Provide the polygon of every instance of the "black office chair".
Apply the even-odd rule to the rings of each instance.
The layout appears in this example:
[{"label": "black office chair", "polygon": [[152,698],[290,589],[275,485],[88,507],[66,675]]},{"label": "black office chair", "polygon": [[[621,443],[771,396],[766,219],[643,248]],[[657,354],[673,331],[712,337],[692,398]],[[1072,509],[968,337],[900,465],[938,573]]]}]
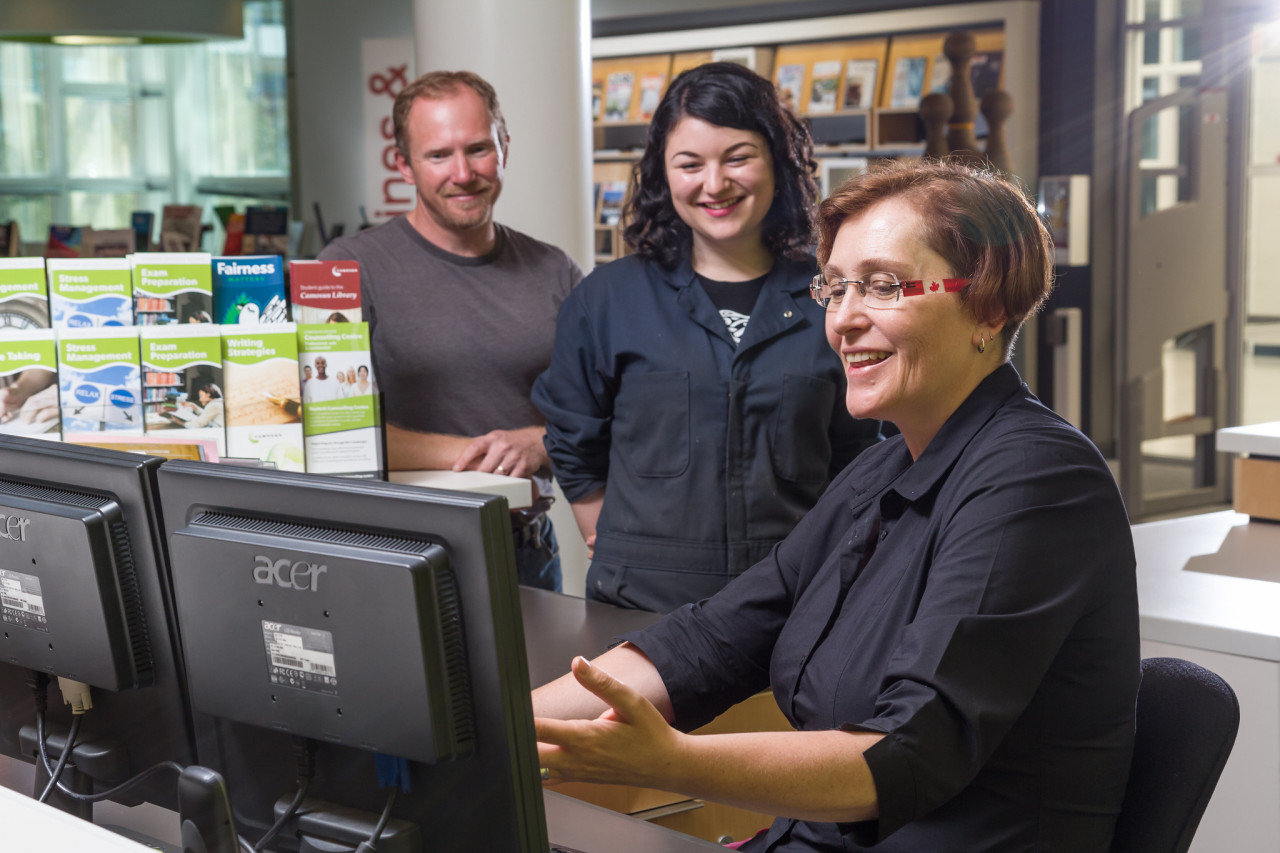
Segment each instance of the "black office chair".
[{"label": "black office chair", "polygon": [[1143,675],[1136,706],[1136,741],[1128,785],[1116,828],[1112,853],[1186,853],[1234,744],[1239,724],[1240,706],[1232,688],[1216,674],[1191,662],[1175,658],[1145,658],[1141,663]]}]

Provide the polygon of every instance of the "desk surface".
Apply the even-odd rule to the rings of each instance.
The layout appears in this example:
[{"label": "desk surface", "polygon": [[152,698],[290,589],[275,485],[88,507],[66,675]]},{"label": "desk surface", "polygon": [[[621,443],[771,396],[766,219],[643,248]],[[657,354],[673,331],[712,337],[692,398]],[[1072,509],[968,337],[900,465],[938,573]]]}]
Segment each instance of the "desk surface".
[{"label": "desk surface", "polygon": [[1145,639],[1280,662],[1280,523],[1249,519],[1248,515],[1227,511],[1135,525],[1133,531],[1136,552],[1141,633]]},{"label": "desk surface", "polygon": [[644,611],[621,608],[598,602],[522,586],[519,590],[528,664],[531,684],[536,687],[567,673],[574,655],[583,655],[589,658],[601,654],[613,645],[614,638],[620,634],[645,627],[661,619],[660,615]]},{"label": "desk surface", "polygon": [[388,479],[392,482],[448,490],[476,492],[507,497],[509,508],[518,509],[530,506],[532,502],[532,485],[529,479],[476,471],[429,470],[389,471]]},{"label": "desk surface", "polygon": [[544,796],[549,838],[553,844],[569,847],[588,853],[700,853],[713,850],[725,853],[722,846],[565,796],[547,791]]}]

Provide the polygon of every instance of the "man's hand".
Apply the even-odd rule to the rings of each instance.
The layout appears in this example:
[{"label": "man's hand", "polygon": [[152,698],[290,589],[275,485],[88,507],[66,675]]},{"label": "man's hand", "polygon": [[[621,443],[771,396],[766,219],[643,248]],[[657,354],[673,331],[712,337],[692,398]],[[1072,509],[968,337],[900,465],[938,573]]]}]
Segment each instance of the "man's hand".
[{"label": "man's hand", "polygon": [[46,388],[28,397],[18,412],[17,417],[20,422],[28,424],[37,423],[58,416],[58,387],[52,384]]},{"label": "man's hand", "polygon": [[514,430],[494,430],[471,441],[457,457],[452,467],[454,471],[473,470],[503,474],[516,477],[526,477],[549,464],[542,440],[546,430],[541,425]]}]

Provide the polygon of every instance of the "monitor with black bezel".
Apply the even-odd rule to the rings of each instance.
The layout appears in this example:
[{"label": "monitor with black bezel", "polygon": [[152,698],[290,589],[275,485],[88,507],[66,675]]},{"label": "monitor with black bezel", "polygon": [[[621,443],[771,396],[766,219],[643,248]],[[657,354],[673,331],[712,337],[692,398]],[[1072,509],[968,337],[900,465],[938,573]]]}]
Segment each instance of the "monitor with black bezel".
[{"label": "monitor with black bezel", "polygon": [[547,844],[507,505],[502,498],[384,483],[177,461],[164,464],[158,478],[200,762],[225,776],[240,834],[280,849],[354,850],[376,832],[379,850],[546,852]]}]

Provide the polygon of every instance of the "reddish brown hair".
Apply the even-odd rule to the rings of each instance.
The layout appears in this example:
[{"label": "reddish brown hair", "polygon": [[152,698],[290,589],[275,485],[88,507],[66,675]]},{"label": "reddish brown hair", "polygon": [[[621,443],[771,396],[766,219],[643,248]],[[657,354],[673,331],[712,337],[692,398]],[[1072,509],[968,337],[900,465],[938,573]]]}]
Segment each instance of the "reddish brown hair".
[{"label": "reddish brown hair", "polygon": [[508,138],[505,120],[501,112],[496,93],[491,84],[473,72],[463,71],[433,71],[420,76],[402,90],[396,97],[393,108],[394,135],[397,147],[404,158],[409,159],[407,120],[414,102],[419,99],[440,99],[455,96],[462,87],[473,89],[485,104],[492,123],[497,126],[500,144],[505,146]]},{"label": "reddish brown hair", "polygon": [[1048,230],[1021,188],[1010,180],[992,172],[949,161],[934,162],[889,161],[851,179],[819,205],[817,258],[821,267],[828,261],[840,226],[881,201],[900,197],[919,211],[924,225],[923,243],[949,263],[956,275],[969,278],[970,286],[959,292],[970,317],[982,321],[1004,314],[1006,320],[1001,333],[1006,358],[1010,355],[1021,325],[1046,299],[1052,287],[1053,244]]}]

